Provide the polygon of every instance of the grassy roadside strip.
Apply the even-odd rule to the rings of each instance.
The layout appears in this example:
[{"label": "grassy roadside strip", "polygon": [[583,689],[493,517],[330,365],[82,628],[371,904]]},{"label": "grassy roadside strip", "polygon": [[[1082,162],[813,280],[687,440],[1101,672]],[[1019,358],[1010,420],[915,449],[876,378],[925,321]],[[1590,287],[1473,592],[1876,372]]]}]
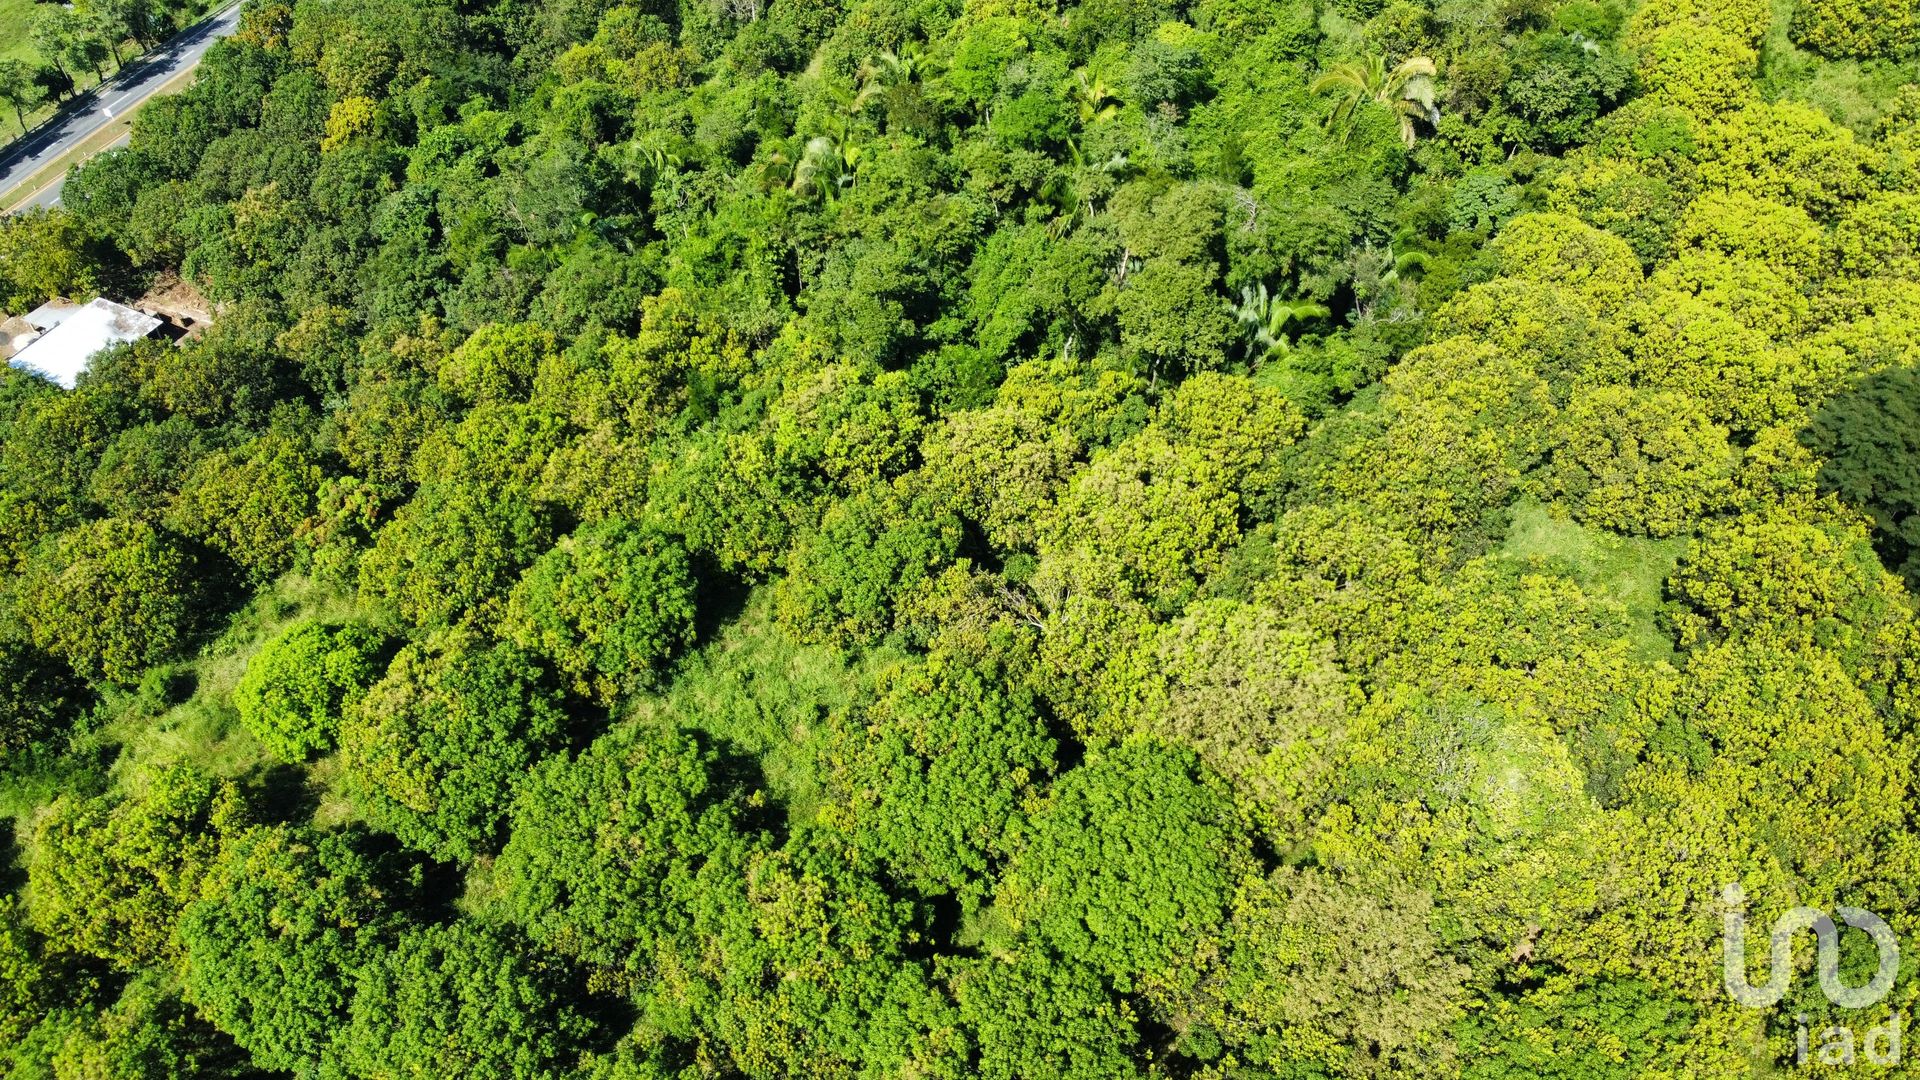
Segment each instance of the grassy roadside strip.
[{"label": "grassy roadside strip", "polygon": [[[45,124],[54,120],[75,99],[96,91],[104,83],[117,77],[129,66],[138,64],[147,53],[131,51],[126,54],[124,62],[114,67],[102,81],[92,70],[77,73],[71,95],[63,100],[45,99],[24,111],[25,121],[24,128],[11,105],[0,105],[0,151],[4,151]],[[13,57],[11,53],[0,53],[0,57]]]},{"label": "grassy roadside strip", "polygon": [[144,106],[156,97],[177,92],[193,79],[197,71],[197,66],[177,75],[131,108],[114,117],[112,121],[58,158],[10,189],[0,193],[0,205],[7,214],[14,213],[37,196],[48,186],[65,176],[69,169],[107,149],[128,134],[133,119]]},{"label": "grassy roadside strip", "polygon": [[[44,10],[44,0],[0,0],[0,58],[20,60],[35,68],[45,66],[48,62],[32,41],[32,29],[39,11]],[[48,98],[25,110],[24,128],[11,106],[0,105],[0,151],[57,117],[72,99]],[[110,59],[107,79],[115,78],[128,67],[136,65],[153,51],[130,37],[115,44],[118,53]],[[209,6],[222,0],[195,0],[187,6],[168,10],[165,14],[182,33],[191,28],[209,15]],[[95,70],[68,71],[74,79],[73,96],[83,95],[97,89],[103,80]],[[167,34],[155,47],[163,49],[173,34]]]}]

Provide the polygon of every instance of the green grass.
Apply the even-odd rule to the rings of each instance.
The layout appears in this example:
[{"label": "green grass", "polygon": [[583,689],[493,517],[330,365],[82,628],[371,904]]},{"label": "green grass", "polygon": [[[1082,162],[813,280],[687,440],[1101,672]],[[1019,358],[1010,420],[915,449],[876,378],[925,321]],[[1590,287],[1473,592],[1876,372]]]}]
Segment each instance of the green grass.
[{"label": "green grass", "polygon": [[29,38],[35,12],[41,6],[34,0],[0,0],[0,58],[24,60],[35,63],[41,62],[41,57]]},{"label": "green grass", "polygon": [[1661,540],[1624,536],[1556,517],[1548,507],[1531,499],[1516,505],[1503,553],[1520,560],[1540,559],[1569,576],[1586,591],[1622,604],[1631,620],[1636,654],[1649,661],[1673,656],[1673,640],[1659,623],[1666,584],[1687,546],[1685,538]]},{"label": "green grass", "polygon": [[1773,20],[1762,46],[1761,92],[1769,99],[1801,102],[1821,109],[1862,137],[1871,134],[1901,86],[1920,80],[1920,61],[1862,61],[1823,58],[1799,48],[1791,40],[1791,18],[1797,0],[1773,0]]},{"label": "green grass", "polygon": [[[63,792],[96,793],[153,766],[184,763],[216,776],[243,779],[278,762],[241,724],[231,698],[248,662],[266,641],[296,621],[314,617],[334,621],[365,616],[352,601],[299,576],[289,576],[248,604],[193,657],[156,670],[140,688],[115,694],[98,709],[94,728],[77,738],[71,754],[32,761],[0,778],[0,818],[23,819]],[[673,723],[709,735],[757,778],[793,821],[813,818],[825,804],[822,765],[828,721],[856,709],[876,670],[901,656],[885,648],[872,650],[857,662],[835,649],[798,644],[773,623],[769,593],[752,596],[741,616],[678,665],[672,683],[660,694],[638,700],[628,709],[631,718]],[[304,786],[315,801],[312,821],[322,826],[341,825],[359,817],[337,788],[338,756],[328,755],[308,768]],[[0,862],[5,858],[5,822],[0,820]]]},{"label": "green grass", "polygon": [[835,649],[797,644],[774,624],[768,591],[762,590],[750,599],[743,614],[709,643],[679,664],[666,694],[639,702],[633,710],[635,717],[674,722],[712,736],[733,753],[756,759],[769,794],[785,805],[792,820],[810,819],[822,808],[824,797],[819,765],[827,750],[823,743],[829,720],[858,706],[861,686],[868,685],[876,670],[900,656],[884,648],[871,650],[856,663]]},{"label": "green grass", "polygon": [[345,620],[356,613],[351,604],[302,577],[289,576],[242,608],[222,635],[206,644],[197,658],[170,668],[173,694],[164,686],[148,686],[116,721],[102,730],[123,749],[115,768],[186,762],[217,776],[235,776],[272,761],[271,755],[241,726],[231,698],[249,660],[267,640],[296,621],[311,617]]},{"label": "green grass", "polygon": [[64,792],[85,795],[97,794],[108,786],[106,759],[96,751],[79,752],[57,757],[33,750],[26,759],[8,761],[8,771],[0,775],[0,869],[5,869],[5,837],[10,823],[20,824],[37,809]]},{"label": "green grass", "polygon": [[[615,717],[616,722],[663,724],[695,732],[712,741],[739,771],[732,779],[748,780],[778,805],[788,822],[814,821],[829,804],[823,768],[832,751],[827,742],[831,719],[859,708],[877,670],[903,655],[882,646],[856,660],[836,649],[800,644],[773,621],[771,589],[761,589],[748,598],[743,611],[674,667],[671,680],[660,693],[637,698]],[[471,868],[458,904],[467,914],[487,918],[500,901],[500,884],[485,861]],[[315,820],[330,825],[352,812],[343,802],[328,796]],[[315,783],[322,786],[337,757],[315,764]]]},{"label": "green grass", "polygon": [[109,695],[95,711],[94,727],[75,738],[71,752],[61,757],[43,757],[0,777],[0,818],[22,819],[63,792],[95,793],[146,767],[184,762],[216,776],[239,778],[276,761],[240,723],[230,698],[249,660],[266,640],[297,620],[309,617],[345,619],[357,613],[350,602],[298,576],[289,576],[238,611],[221,634],[204,645],[197,656],[153,671],[140,688]]}]

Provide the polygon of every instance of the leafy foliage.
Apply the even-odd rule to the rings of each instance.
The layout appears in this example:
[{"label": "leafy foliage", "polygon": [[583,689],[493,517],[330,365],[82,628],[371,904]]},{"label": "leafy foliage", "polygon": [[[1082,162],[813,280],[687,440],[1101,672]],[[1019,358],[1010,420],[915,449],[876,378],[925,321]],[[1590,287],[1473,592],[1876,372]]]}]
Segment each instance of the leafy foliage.
[{"label": "leafy foliage", "polygon": [[529,778],[514,809],[512,832],[496,866],[510,911],[536,942],[604,967],[645,966],[656,949],[666,947],[687,931],[699,894],[709,875],[738,873],[741,856],[749,847],[740,795],[725,789],[716,756],[688,736],[631,724],[602,737],[576,759],[551,757]]},{"label": "leafy foliage", "polygon": [[925,891],[980,891],[1011,849],[1011,838],[1021,835],[1039,782],[1054,767],[1055,747],[1031,694],[1001,686],[1002,673],[966,662],[962,657],[936,653],[924,667],[905,667],[889,672],[862,728],[850,730],[844,779],[855,834],[877,851],[898,877]]},{"label": "leafy foliage", "polygon": [[220,851],[223,833],[238,827],[241,810],[234,789],[181,766],[147,776],[144,788],[129,797],[102,796],[90,799],[63,797],[43,811],[29,837],[27,908],[35,924],[63,949],[107,959],[128,968],[171,956],[171,930],[182,909],[196,898],[200,882]]},{"label": "leafy foliage", "polygon": [[367,855],[352,834],[321,834],[273,828],[253,830],[238,838],[211,872],[200,897],[181,916],[177,933],[184,955],[182,986],[189,1002],[251,1055],[258,1067],[285,1071],[312,1069],[335,1053],[346,1022],[354,972],[380,953],[398,930],[393,901],[404,895],[404,878],[389,861]]},{"label": "leafy foliage", "polygon": [[663,662],[691,641],[695,610],[695,581],[686,552],[674,538],[615,519],[595,525],[560,542],[530,568],[509,598],[505,631],[514,641],[550,660],[580,694],[611,702],[621,692],[652,685]]},{"label": "leafy foliage", "polygon": [[192,628],[196,612],[195,577],[189,559],[180,546],[150,524],[126,519],[106,518],[53,539],[49,558],[36,561],[18,585],[20,615],[38,646],[64,659],[85,677],[120,684],[134,682],[146,667],[172,655]]},{"label": "leafy foliage", "polygon": [[258,738],[283,759],[297,761],[334,746],[343,716],[379,676],[378,660],[385,644],[380,635],[359,624],[331,626],[316,622],[303,622],[292,626],[259,649],[234,692],[234,703],[241,719]]},{"label": "leafy foliage", "polygon": [[1168,977],[1225,918],[1234,883],[1250,868],[1251,852],[1220,783],[1203,771],[1192,754],[1141,740],[1124,744],[1065,775],[1034,822],[1031,837],[1008,872],[1005,902],[1030,922],[1037,936],[1062,954],[1082,957],[1124,990],[1138,980]]},{"label": "leafy foliage", "polygon": [[23,642],[0,639],[0,759],[22,751],[39,741],[55,736],[69,723],[86,700],[84,689],[64,666]]},{"label": "leafy foliage", "polygon": [[553,966],[530,961],[509,937],[464,922],[413,930],[400,936],[391,951],[371,961],[359,974],[347,1028],[342,1035],[341,1066],[352,1076],[404,1075],[452,1070],[464,1076],[501,1078],[545,1074],[560,1064],[587,1029],[583,1017],[566,1005],[566,979]]},{"label": "leafy foliage", "polygon": [[369,817],[420,850],[436,856],[463,859],[497,850],[515,782],[542,754],[556,745],[567,726],[559,695],[551,688],[546,673],[523,652],[506,645],[485,646],[457,634],[403,647],[380,680],[371,686],[347,715],[340,732],[341,757],[353,796]]},{"label": "leafy foliage", "polygon": [[[261,0],[182,91],[143,106],[127,143],[78,169],[57,208],[0,223],[0,299],[15,313],[55,295],[197,299],[212,325],[101,354],[72,391],[9,367],[0,378],[0,815],[15,821],[0,877],[0,1071],[9,1076],[1191,1077],[1195,1080],[1770,1075],[1800,1069],[1797,1029],[1845,1022],[1803,977],[1772,1011],[1730,1002],[1720,967],[1724,885],[1742,882],[1756,926],[1787,907],[1866,907],[1908,936],[1919,908],[1912,781],[1920,697],[1912,401],[1920,358],[1920,114],[1910,4],[1859,0],[1494,3],[1477,0],[1092,0],[1076,5],[530,0]],[[154,5],[86,0],[42,16],[41,45],[73,74],[100,62],[93,42],[159,38]],[[1909,1021],[1917,997],[1903,983],[1865,1018]],[[1843,938],[1849,986],[1872,965],[1858,935]],[[30,106],[21,71],[0,63],[0,96]]]}]

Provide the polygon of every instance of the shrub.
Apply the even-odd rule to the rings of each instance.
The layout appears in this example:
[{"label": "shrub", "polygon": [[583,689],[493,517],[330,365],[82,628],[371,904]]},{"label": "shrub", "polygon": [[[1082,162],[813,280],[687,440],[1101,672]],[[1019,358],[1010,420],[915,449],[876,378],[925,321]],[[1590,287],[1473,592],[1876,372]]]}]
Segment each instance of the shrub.
[{"label": "shrub", "polygon": [[265,745],[283,760],[298,761],[334,746],[343,714],[380,675],[379,656],[384,643],[380,634],[358,624],[331,626],[312,621],[298,624],[266,643],[252,658],[233,696],[243,724]]}]

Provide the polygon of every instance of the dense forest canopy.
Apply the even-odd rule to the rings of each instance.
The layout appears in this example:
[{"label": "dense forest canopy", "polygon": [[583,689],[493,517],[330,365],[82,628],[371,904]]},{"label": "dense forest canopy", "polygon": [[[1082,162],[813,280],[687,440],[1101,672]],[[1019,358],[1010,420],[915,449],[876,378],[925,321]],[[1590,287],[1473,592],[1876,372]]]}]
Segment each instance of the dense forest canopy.
[{"label": "dense forest canopy", "polygon": [[[0,1075],[4,1077],[1163,1078],[1635,1078],[1845,1074],[1822,1029],[1905,1022],[1920,1001],[1911,952],[1890,995],[1857,1012],[1830,1004],[1810,969],[1769,1009],[1729,997],[1721,957],[1726,885],[1739,884],[1755,928],[1793,907],[1866,909],[1920,944],[1920,621],[1920,4],[1896,0],[249,0],[240,32],[66,185],[64,208],[0,225],[0,305],[191,287],[216,315],[203,335],[104,353],[73,391],[0,368]],[[1843,934],[1844,981],[1867,982],[1873,943]]]}]

